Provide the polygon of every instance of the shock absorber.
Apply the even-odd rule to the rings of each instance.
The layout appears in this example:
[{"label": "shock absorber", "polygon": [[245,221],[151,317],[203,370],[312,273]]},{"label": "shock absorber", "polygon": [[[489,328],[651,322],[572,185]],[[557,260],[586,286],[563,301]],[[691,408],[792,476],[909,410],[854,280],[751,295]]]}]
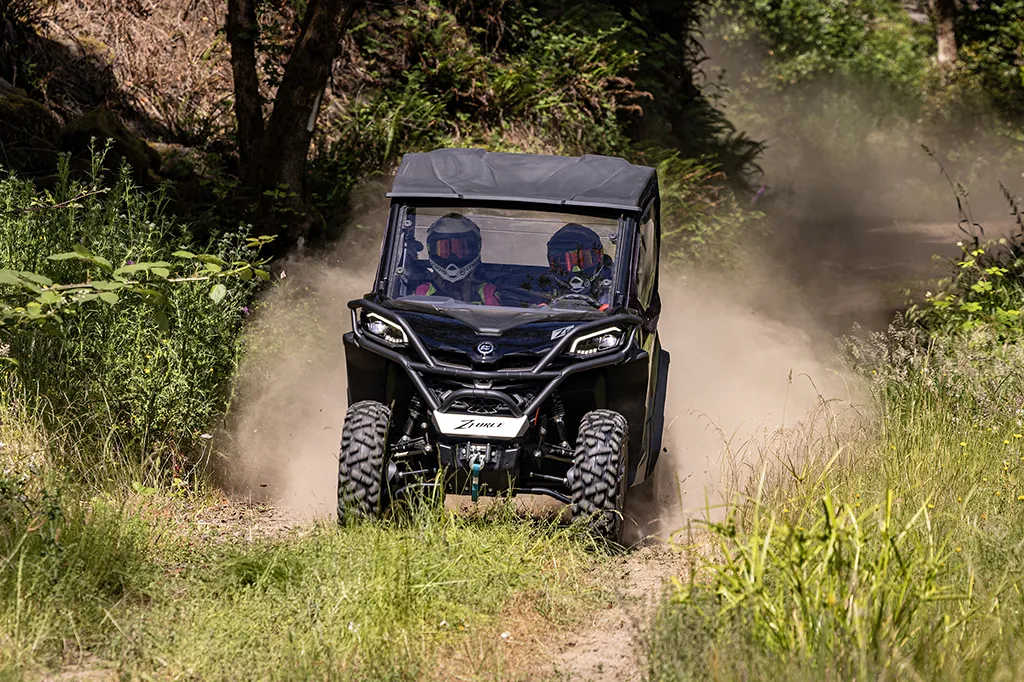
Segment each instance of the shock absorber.
[{"label": "shock absorber", "polygon": [[559,394],[555,391],[551,400],[552,404],[551,409],[552,415],[552,419],[555,423],[558,435],[561,441],[560,446],[567,449],[569,445],[567,438],[565,423],[565,409]]},{"label": "shock absorber", "polygon": [[421,410],[422,404],[419,396],[415,396],[410,400],[408,417],[404,427],[402,439],[404,441],[411,439],[414,430],[422,414]]}]

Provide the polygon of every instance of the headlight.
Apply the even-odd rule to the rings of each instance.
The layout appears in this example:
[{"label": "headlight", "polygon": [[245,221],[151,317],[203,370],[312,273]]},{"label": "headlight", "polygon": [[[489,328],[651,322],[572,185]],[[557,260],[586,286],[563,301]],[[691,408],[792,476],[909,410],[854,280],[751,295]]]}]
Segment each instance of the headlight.
[{"label": "headlight", "polygon": [[404,331],[400,326],[384,317],[375,313],[370,312],[364,315],[361,321],[361,327],[367,333],[386,344],[393,347],[399,347],[407,345],[408,338]]},{"label": "headlight", "polygon": [[585,357],[616,348],[623,344],[624,334],[621,328],[611,327],[577,337],[572,343],[569,350],[569,354],[581,357]]}]

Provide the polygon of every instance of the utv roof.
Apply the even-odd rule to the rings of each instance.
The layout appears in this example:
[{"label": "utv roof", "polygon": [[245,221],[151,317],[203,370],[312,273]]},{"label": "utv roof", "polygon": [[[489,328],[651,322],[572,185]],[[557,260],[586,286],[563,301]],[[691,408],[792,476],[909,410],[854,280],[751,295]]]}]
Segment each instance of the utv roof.
[{"label": "utv roof", "polygon": [[656,172],[653,168],[634,165],[620,158],[596,155],[576,157],[488,152],[481,149],[440,149],[429,152],[404,154],[389,197],[493,201],[511,201],[624,210],[639,210],[657,190]]}]

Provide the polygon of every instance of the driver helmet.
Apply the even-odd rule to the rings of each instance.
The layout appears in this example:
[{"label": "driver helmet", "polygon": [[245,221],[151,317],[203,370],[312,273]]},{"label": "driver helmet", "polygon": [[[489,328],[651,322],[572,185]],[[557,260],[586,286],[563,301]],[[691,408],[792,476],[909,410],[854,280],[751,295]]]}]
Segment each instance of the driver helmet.
[{"label": "driver helmet", "polygon": [[457,213],[449,213],[436,220],[429,228],[427,234],[428,259],[434,274],[446,281],[452,283],[458,282],[469,276],[479,264],[481,259],[481,235],[479,227],[471,220]]},{"label": "driver helmet", "polygon": [[600,237],[592,229],[576,223],[569,223],[560,228],[549,240],[547,246],[547,255],[551,274],[556,281],[567,289],[577,293],[590,292],[594,283],[600,278],[605,265],[603,247]]}]

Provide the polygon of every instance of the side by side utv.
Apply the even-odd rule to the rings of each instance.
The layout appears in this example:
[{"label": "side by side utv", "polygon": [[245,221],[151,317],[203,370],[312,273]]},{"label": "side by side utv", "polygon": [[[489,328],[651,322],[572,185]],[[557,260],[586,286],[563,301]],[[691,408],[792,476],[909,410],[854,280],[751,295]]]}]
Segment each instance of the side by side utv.
[{"label": "side by side utv", "polygon": [[669,360],[658,338],[659,191],[655,169],[604,156],[568,157],[486,152],[478,149],[441,149],[404,155],[390,193],[390,212],[372,292],[349,303],[353,330],[345,335],[349,408],[345,417],[339,461],[338,518],[381,516],[393,501],[418,488],[440,488],[444,494],[543,494],[571,505],[573,514],[587,517],[595,534],[620,542],[626,491],[651,476],[661,449]]}]

